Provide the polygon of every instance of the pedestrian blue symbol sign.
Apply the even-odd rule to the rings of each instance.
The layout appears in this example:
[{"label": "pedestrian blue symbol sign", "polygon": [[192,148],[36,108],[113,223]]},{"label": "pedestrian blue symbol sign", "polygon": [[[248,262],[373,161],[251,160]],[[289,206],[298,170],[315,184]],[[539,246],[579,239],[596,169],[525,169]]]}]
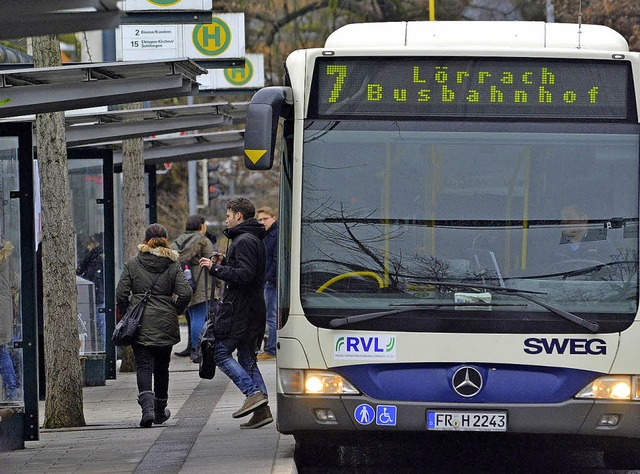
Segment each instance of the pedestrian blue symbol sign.
[{"label": "pedestrian blue symbol sign", "polygon": [[366,404],[358,405],[354,411],[354,416],[357,422],[362,425],[367,425],[371,424],[374,420],[375,412],[372,406]]},{"label": "pedestrian blue symbol sign", "polygon": [[396,424],[397,407],[388,405],[376,405],[376,425],[395,426]]}]

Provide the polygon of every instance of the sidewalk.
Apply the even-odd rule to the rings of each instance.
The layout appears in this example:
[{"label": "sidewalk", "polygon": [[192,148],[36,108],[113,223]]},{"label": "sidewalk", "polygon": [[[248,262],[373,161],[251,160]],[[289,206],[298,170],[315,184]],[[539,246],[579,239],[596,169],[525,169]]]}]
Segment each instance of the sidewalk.
[{"label": "sidewalk", "polygon": [[[277,433],[275,422],[257,430],[240,430],[238,426],[249,418],[233,419],[230,415],[243,403],[243,396],[224,374],[218,370],[213,380],[203,380],[198,377],[197,368],[189,359],[172,355],[168,406],[173,415],[165,424],[146,429],[138,427],[141,414],[137,401],[135,373],[117,373],[117,380],[108,380],[105,386],[84,388],[84,410],[87,427],[52,430],[40,429],[40,441],[26,442],[26,449],[9,452],[0,452],[0,470],[1,474],[18,473],[128,473],[141,472],[194,474],[203,472],[288,474],[296,471],[293,462],[293,437]],[[260,362],[260,367],[270,394],[272,412],[275,418],[277,410],[275,403],[275,361]],[[183,342],[173,349],[179,352],[186,344],[186,331],[183,327]],[[40,404],[40,424],[44,414],[44,402]]]}]

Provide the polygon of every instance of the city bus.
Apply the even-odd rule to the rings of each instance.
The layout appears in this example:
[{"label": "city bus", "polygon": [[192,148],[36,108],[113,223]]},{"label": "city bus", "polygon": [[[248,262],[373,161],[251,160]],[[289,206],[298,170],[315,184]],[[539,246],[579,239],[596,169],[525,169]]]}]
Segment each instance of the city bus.
[{"label": "city bus", "polygon": [[639,56],[616,31],[599,25],[528,22],[442,22],[353,23],[335,30],[322,48],[293,51],[286,60],[286,84],[258,90],[248,108],[245,135],[245,165],[252,170],[270,169],[276,159],[280,166],[279,319],[277,363],[277,427],[280,432],[294,435],[300,448],[314,449],[315,441],[360,439],[380,435],[460,432],[575,435],[578,440],[604,440],[610,458],[620,455],[623,443],[640,439],[640,323],[638,319],[638,245],[640,132],[638,113]]}]

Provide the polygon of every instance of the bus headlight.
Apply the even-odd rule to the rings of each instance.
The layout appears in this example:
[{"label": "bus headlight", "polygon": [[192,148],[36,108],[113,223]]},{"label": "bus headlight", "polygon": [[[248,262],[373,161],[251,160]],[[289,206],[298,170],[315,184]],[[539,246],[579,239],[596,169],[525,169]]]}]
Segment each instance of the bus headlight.
[{"label": "bus headlight", "polygon": [[583,388],[576,396],[576,398],[597,399],[620,400],[640,400],[640,395],[639,376],[619,376],[613,375],[600,377],[596,379]]},{"label": "bus headlight", "polygon": [[331,371],[288,369],[280,369],[279,374],[280,382],[283,388],[284,394],[327,395],[357,395],[361,393],[348,381],[338,374]]}]

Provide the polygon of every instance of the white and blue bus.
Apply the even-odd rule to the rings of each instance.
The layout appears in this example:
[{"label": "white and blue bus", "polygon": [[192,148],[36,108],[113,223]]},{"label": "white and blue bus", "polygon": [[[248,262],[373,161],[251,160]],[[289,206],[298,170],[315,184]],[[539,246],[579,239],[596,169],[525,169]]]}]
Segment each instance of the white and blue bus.
[{"label": "white and blue bus", "polygon": [[277,147],[281,162],[277,427],[304,444],[322,437],[339,439],[379,434],[461,431],[584,435],[597,439],[640,439],[640,322],[638,318],[638,243],[640,135],[638,93],[640,58],[617,32],[603,26],[530,22],[399,22],[346,25],[329,36],[323,48],[294,51],[286,60],[287,84],[257,91],[248,109],[245,137],[245,162],[250,169],[270,169]]}]

